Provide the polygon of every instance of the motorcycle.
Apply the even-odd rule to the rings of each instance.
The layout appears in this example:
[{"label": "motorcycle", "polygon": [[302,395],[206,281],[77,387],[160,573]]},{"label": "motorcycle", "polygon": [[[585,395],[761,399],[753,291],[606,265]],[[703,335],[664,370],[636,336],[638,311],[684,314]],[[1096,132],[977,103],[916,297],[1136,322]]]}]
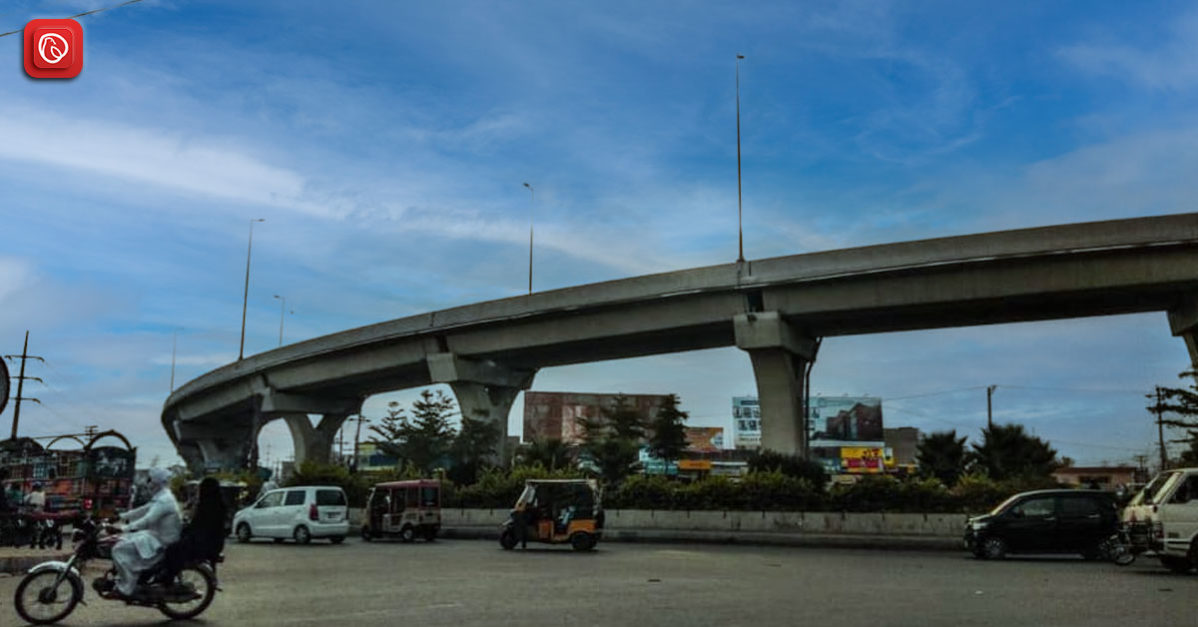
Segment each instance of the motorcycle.
[{"label": "motorcycle", "polygon": [[[95,559],[111,559],[111,551],[118,538],[116,534],[101,535],[102,528],[93,521],[85,520],[73,532],[74,552],[67,562],[47,561],[32,567],[16,588],[13,605],[22,619],[32,624],[52,624],[68,617],[84,597],[84,585],[81,572],[88,561]],[[215,571],[216,563],[223,561],[222,557],[207,559],[186,559],[172,567],[172,547],[168,547],[168,557],[140,576],[136,592],[130,597],[123,596],[115,587],[115,566],[93,581],[93,587],[102,599],[123,601],[128,605],[156,608],[170,618],[184,620],[198,616],[207,609],[219,589]]]},{"label": "motorcycle", "polygon": [[1099,551],[1104,559],[1111,561],[1120,566],[1128,566],[1136,560],[1137,554],[1133,551],[1128,530],[1125,525],[1120,525],[1117,531],[1099,545]]}]

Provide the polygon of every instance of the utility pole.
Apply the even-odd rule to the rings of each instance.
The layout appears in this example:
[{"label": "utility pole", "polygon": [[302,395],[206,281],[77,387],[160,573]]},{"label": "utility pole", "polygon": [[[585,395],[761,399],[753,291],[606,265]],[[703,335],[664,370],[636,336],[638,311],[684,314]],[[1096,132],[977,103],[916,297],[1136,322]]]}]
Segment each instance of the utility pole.
[{"label": "utility pole", "polygon": [[360,438],[361,426],[363,422],[370,422],[360,412],[356,417],[352,419],[357,421],[353,450],[353,456],[351,462],[351,469],[356,472],[358,465],[358,459]]},{"label": "utility pole", "polygon": [[170,380],[170,392],[173,393],[174,385],[176,360],[177,342],[177,331],[173,333],[172,352],[172,356]]},{"label": "utility pole", "polygon": [[1167,456],[1167,452],[1163,435],[1163,424],[1162,389],[1156,385],[1155,389],[1156,403],[1153,409],[1157,416],[1158,435],[1160,458],[1160,470],[1163,471],[1167,468],[1168,463]]},{"label": "utility pole", "polygon": [[988,430],[993,430],[992,413],[992,395],[997,386],[998,385],[989,385],[987,388],[987,418]]},{"label": "utility pole", "polygon": [[26,361],[30,359],[35,359],[45,363],[44,358],[28,354],[28,349],[29,331],[27,330],[25,336],[23,350],[21,355],[5,355],[4,358],[13,359],[19,358],[21,362],[19,373],[17,380],[17,396],[15,397],[14,414],[10,438],[16,439],[18,430],[19,418],[21,403],[24,399],[41,404],[41,400],[34,398],[27,398],[23,397],[23,382],[27,379],[35,380],[44,384],[41,378],[33,377],[29,377],[25,376],[25,369]]},{"label": "utility pole", "polygon": [[745,261],[743,253],[743,229],[742,225],[743,215],[742,187],[741,182],[741,140],[740,117],[739,92],[739,60],[745,59],[744,55],[736,54],[736,118],[737,140],[737,165],[738,189],[738,263],[742,263]]}]

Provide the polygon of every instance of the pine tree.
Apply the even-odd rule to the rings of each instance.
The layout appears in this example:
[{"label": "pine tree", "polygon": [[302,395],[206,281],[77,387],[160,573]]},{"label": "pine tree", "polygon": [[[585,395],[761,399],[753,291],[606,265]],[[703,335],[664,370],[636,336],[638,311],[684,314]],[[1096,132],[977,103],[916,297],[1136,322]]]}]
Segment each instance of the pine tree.
[{"label": "pine tree", "polygon": [[451,445],[449,450],[453,465],[448,474],[453,482],[460,485],[469,485],[475,483],[480,472],[491,465],[489,459],[494,453],[501,432],[499,423],[486,419],[485,415],[475,418],[462,415],[460,428]]},{"label": "pine tree", "polygon": [[650,454],[669,463],[679,459],[687,446],[685,421],[689,414],[678,409],[679,399],[676,394],[670,394],[665,399],[656,416],[649,425],[652,435],[649,440],[649,448]]},{"label": "pine tree", "polygon": [[409,427],[404,434],[404,442],[402,449],[405,458],[425,476],[429,476],[437,464],[441,462],[448,452],[454,433],[449,420],[456,412],[456,403],[439,390],[434,394],[427,389],[422,391],[419,399],[413,402]]}]

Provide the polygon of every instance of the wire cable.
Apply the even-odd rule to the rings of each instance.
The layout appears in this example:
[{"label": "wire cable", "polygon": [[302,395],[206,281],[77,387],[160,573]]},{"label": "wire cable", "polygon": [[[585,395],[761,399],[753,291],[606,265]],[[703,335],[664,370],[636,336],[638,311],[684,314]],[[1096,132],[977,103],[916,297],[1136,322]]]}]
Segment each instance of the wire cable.
[{"label": "wire cable", "polygon": [[[91,10],[72,15],[63,19],[73,19],[111,10],[133,4],[141,2],[144,0],[126,0],[126,1],[118,4]],[[16,30],[0,33],[0,37],[3,37],[23,32],[24,27]]]}]

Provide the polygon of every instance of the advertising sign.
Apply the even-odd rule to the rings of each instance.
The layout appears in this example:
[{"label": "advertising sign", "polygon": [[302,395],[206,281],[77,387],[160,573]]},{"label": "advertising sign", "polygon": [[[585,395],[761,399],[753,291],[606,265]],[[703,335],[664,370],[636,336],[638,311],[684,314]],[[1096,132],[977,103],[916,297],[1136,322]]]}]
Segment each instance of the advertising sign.
[{"label": "advertising sign", "polygon": [[894,468],[895,462],[891,450],[880,447],[847,447],[840,448],[842,472],[854,474],[877,474],[885,472],[886,468]]},{"label": "advertising sign", "polygon": [[757,396],[732,397],[732,406],[734,433],[734,447],[738,449],[756,449],[761,447],[761,416]]},{"label": "advertising sign", "polygon": [[884,441],[881,399],[876,397],[827,397],[817,396],[811,398],[811,403],[809,425],[811,446],[840,446],[868,445],[884,446]]},{"label": "advertising sign", "polygon": [[713,453],[718,452],[723,449],[723,427],[685,427],[685,435],[687,442],[686,450],[689,452],[700,453]]},{"label": "advertising sign", "polygon": [[[603,421],[603,409],[613,407],[619,394],[564,393],[558,392],[530,392],[525,392],[523,438],[525,442],[558,439],[574,445],[582,441],[584,433],[582,422],[586,420]],[[643,395],[625,394],[624,398],[629,406],[637,410],[647,421],[655,417],[658,409],[664,403],[665,395]]]}]

